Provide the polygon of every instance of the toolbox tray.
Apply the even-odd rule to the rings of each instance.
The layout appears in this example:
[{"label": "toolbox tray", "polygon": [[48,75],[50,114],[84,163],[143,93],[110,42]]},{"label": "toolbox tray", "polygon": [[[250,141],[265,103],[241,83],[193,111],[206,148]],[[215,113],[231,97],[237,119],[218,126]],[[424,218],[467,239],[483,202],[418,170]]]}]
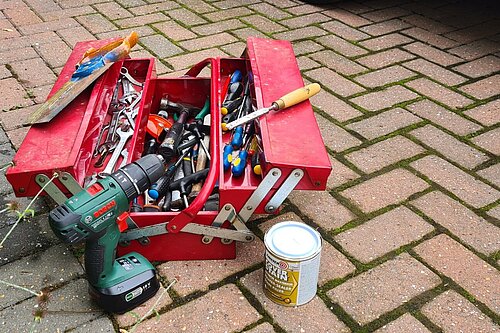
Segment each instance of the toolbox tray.
[{"label": "toolbox tray", "polygon": [[[85,177],[91,175],[93,171],[89,157],[95,147],[99,131],[103,124],[122,64],[134,69],[144,78],[143,96],[136,122],[136,130],[129,144],[129,162],[141,156],[145,139],[145,127],[149,113],[156,113],[161,98],[166,94],[174,101],[180,101],[201,107],[209,94],[212,123],[210,137],[210,171],[199,195],[187,208],[179,212],[146,212],[130,213],[131,218],[139,228],[156,226],[164,229],[165,233],[148,237],[148,242],[130,241],[126,246],[120,245],[117,250],[119,256],[135,250],[152,261],[200,259],[233,259],[236,255],[234,241],[230,242],[221,238],[215,238],[209,242],[203,242],[203,235],[185,232],[187,224],[210,226],[219,215],[218,211],[202,211],[203,206],[214,187],[218,185],[220,198],[219,209],[233,207],[236,213],[248,208],[244,206],[263,182],[262,177],[255,176],[247,166],[243,176],[236,178],[229,172],[224,172],[221,159],[223,144],[229,141],[229,134],[222,132],[220,125],[220,114],[222,82],[237,68],[246,73],[252,70],[253,78],[252,97],[257,108],[268,106],[279,97],[304,85],[290,42],[249,38],[245,54],[240,58],[226,58],[206,59],[191,68],[183,78],[157,78],[153,59],[129,59],[114,65],[96,82],[93,89],[89,88],[49,123],[32,126],[14,159],[15,165],[7,171],[7,178],[12,185],[17,196],[34,196],[40,189],[40,184],[34,180],[40,174],[51,177],[54,172],[67,172],[82,186]],[[251,207],[253,213],[274,213],[278,207],[269,206],[269,202],[291,175],[301,174],[300,180],[294,185],[294,189],[309,190],[324,190],[331,167],[309,100],[284,110],[263,115],[259,120],[263,154],[262,165],[264,179],[269,174],[279,171],[278,176],[256,207]],[[110,41],[91,41],[77,44],[53,89],[51,95],[68,79],[81,55],[90,47],[96,48]],[[56,179],[54,184],[69,196],[66,185]],[[210,67],[210,77],[198,77],[205,67]],[[217,228],[232,228],[230,222],[226,221]],[[64,125],[70,120],[73,124],[69,128]],[[36,152],[37,161],[31,164]],[[69,152],[60,152],[66,146]]]}]

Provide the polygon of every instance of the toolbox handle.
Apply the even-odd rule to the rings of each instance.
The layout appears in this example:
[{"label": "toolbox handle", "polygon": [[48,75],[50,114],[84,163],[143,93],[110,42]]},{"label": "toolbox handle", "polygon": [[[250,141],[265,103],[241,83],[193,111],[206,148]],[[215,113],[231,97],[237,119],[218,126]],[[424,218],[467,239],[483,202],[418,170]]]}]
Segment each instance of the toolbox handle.
[{"label": "toolbox handle", "polygon": [[216,125],[220,123],[220,118],[218,94],[218,90],[219,82],[214,82],[219,76],[213,73],[219,73],[219,64],[217,60],[213,58],[207,58],[198,63],[186,72],[185,76],[196,77],[206,66],[211,65],[212,76],[210,97],[211,103],[211,114],[210,139],[210,152],[211,156],[209,173],[200,192],[196,198],[189,206],[178,214],[167,224],[168,233],[177,233],[181,231],[187,223],[192,222],[204,205],[213,190],[218,179],[220,164],[221,140],[220,127]]}]

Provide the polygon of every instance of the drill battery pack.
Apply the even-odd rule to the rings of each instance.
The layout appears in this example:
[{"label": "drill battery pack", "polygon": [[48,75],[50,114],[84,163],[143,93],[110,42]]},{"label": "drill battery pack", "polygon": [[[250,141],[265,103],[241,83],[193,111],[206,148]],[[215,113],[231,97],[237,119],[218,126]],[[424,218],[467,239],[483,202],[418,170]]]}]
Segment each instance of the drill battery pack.
[{"label": "drill battery pack", "polygon": [[[196,196],[187,200],[171,198],[171,210],[159,209],[157,204],[150,205],[147,197],[143,196],[132,202],[130,211],[119,219],[122,227],[126,221],[117,250],[117,255],[130,261],[130,253],[140,254],[150,261],[228,259],[236,258],[236,242],[251,242],[255,237],[245,224],[253,214],[274,214],[292,190],[325,190],[332,169],[310,101],[305,101],[282,111],[270,112],[256,120],[253,130],[257,137],[255,159],[259,172],[249,163],[238,176],[223,168],[224,150],[234,139],[232,133],[223,131],[221,110],[232,80],[239,75],[248,85],[251,107],[258,109],[270,106],[276,99],[304,85],[292,46],[288,41],[263,39],[250,37],[242,57],[220,57],[201,60],[180,77],[158,77],[154,58],[125,59],[115,64],[77,98],[48,123],[35,125],[30,128],[14,159],[15,166],[8,169],[6,176],[17,196],[34,196],[56,172],[58,177],[43,192],[59,203],[95,181],[97,176],[112,164],[111,170],[138,159],[149,149],[162,141],[161,137],[176,120],[165,120],[164,104],[170,105],[170,110],[180,103],[201,110],[207,107],[210,121],[198,127],[209,140],[204,181]],[[76,64],[90,47],[99,48],[110,40],[77,43],[50,94],[54,94],[71,76]],[[157,286],[152,286],[141,290],[115,289],[91,290],[97,299],[103,294],[125,299],[132,296],[131,304]],[[116,117],[127,120],[121,126],[114,117],[124,104],[128,106]],[[139,275],[143,286],[149,282],[147,270]],[[121,149],[112,151],[106,142],[112,142]],[[117,133],[109,138],[110,127]],[[150,136],[157,134],[156,143]],[[151,126],[152,119],[158,121]]]}]

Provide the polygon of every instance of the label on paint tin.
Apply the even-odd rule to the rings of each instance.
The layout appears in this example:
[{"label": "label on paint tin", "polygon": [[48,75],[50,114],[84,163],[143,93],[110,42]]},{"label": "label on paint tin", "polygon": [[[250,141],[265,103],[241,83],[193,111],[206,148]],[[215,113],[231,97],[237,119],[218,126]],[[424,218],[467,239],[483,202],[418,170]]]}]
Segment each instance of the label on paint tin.
[{"label": "label on paint tin", "polygon": [[322,244],[321,236],[313,229],[304,223],[296,222],[282,222],[274,226],[266,233],[264,241],[266,246],[264,280],[264,291],[267,297],[279,304],[287,306],[293,306],[305,304],[311,300],[316,293],[320,261],[320,256]]}]

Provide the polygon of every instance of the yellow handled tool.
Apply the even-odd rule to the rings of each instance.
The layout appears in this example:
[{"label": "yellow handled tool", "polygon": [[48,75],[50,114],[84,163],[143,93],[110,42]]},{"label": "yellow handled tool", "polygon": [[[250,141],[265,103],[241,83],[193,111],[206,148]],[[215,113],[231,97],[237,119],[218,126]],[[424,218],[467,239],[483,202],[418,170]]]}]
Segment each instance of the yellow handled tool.
[{"label": "yellow handled tool", "polygon": [[138,42],[138,36],[136,32],[131,32],[131,34],[125,38],[119,40],[108,44],[96,50],[92,48],[85,53],[80,61],[77,69],[72,75],[71,79],[67,82],[53,95],[43,104],[32,113],[28,117],[26,121],[23,125],[27,126],[39,123],[44,123],[48,122],[54,117],[99,77],[115,62],[126,57],[129,53],[131,48]]},{"label": "yellow handled tool", "polygon": [[234,128],[244,124],[253,120],[273,110],[275,111],[290,107],[306,100],[318,93],[322,89],[318,83],[313,83],[301,88],[295,90],[283,96],[277,100],[272,103],[270,107],[260,109],[253,112],[234,121],[227,124],[227,130],[231,130]]}]

